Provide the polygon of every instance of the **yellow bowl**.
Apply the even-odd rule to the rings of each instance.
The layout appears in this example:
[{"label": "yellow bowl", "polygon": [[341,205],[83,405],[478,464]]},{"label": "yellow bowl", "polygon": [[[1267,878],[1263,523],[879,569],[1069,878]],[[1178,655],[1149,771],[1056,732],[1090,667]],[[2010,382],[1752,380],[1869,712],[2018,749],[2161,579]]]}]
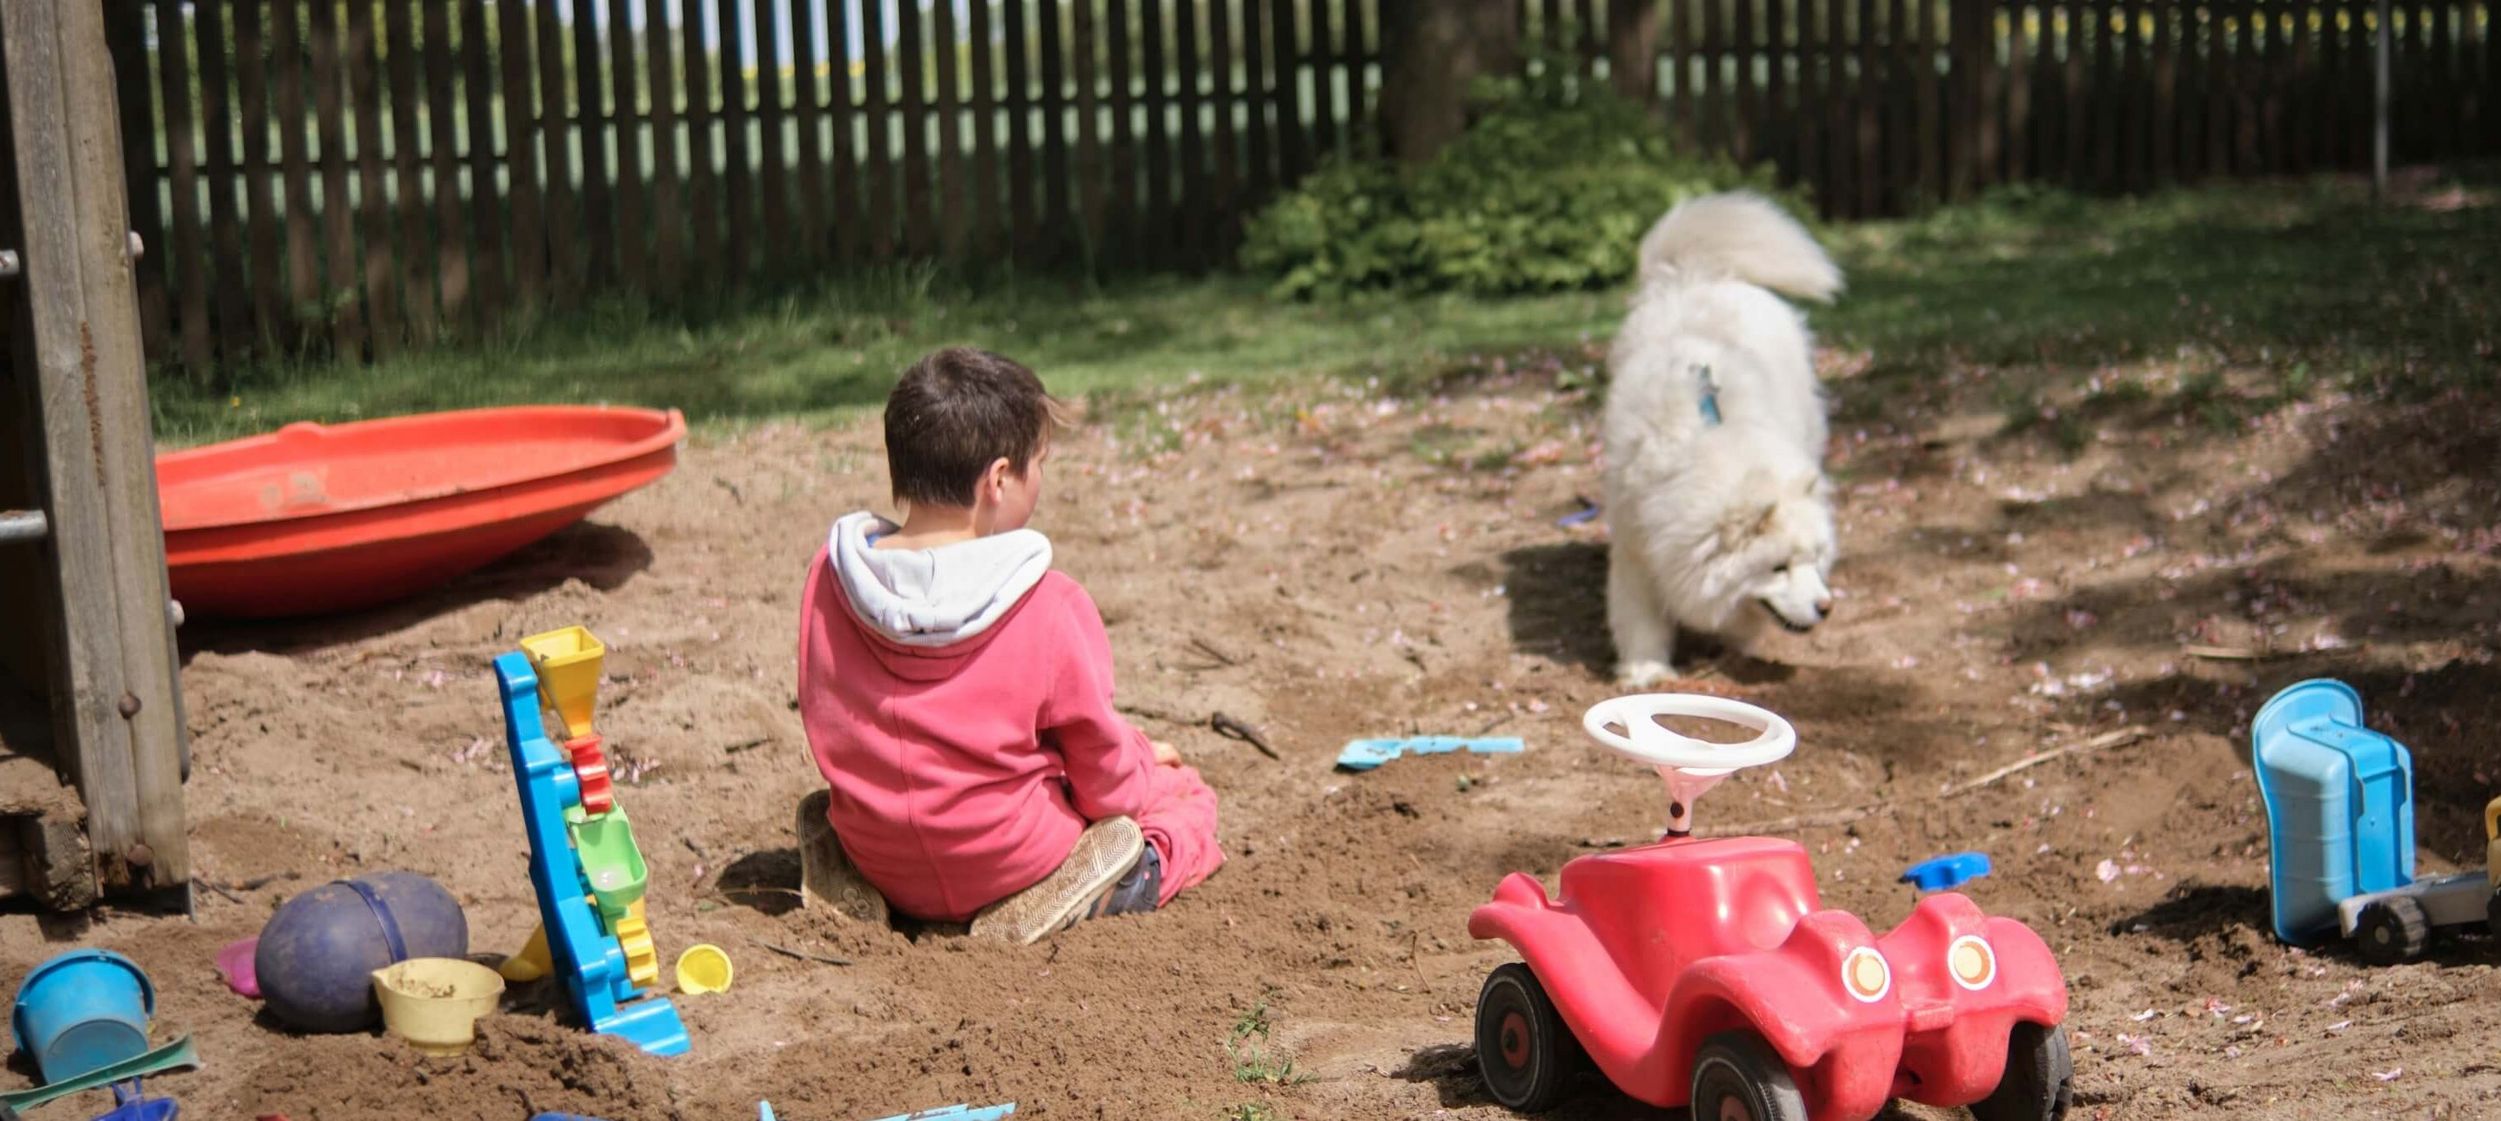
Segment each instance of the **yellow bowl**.
[{"label": "yellow bowl", "polygon": [[474,1041],[476,1020],[495,1009],[505,984],[495,970],[466,960],[443,958],[417,958],[397,963],[371,974],[387,1031],[408,1040],[422,1052],[435,1055],[459,1055]]},{"label": "yellow bowl", "polygon": [[680,992],[689,994],[725,992],[731,985],[733,974],[732,963],[724,951],[711,944],[696,944],[682,952],[675,965],[677,984]]}]

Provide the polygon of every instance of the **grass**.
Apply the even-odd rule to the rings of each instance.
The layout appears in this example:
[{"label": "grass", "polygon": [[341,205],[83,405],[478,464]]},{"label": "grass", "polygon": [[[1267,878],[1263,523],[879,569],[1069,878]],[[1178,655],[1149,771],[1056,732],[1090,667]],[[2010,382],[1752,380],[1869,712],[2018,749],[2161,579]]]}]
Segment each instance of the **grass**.
[{"label": "grass", "polygon": [[1272,1027],[1266,1002],[1263,998],[1236,1021],[1225,1045],[1226,1054],[1233,1064],[1233,1075],[1237,1082],[1291,1086],[1312,1080],[1310,1074],[1298,1069],[1291,1057],[1279,1058],[1270,1053],[1268,1047]]},{"label": "grass", "polygon": [[[1852,280],[1848,294],[1810,316],[1827,343],[1871,352],[1873,361],[1843,407],[1877,408],[1887,384],[1933,379],[1950,367],[2028,368],[2034,380],[2010,379],[2000,399],[2010,430],[2039,427],[2062,446],[2079,445],[2093,420],[2154,409],[2222,429],[2323,386],[2401,397],[2492,386],[2501,367],[2501,205],[2472,177],[2463,207],[2373,207],[2353,180],[2238,185],[2108,201],[2022,188],[1915,219],[1826,231]],[[776,416],[832,417],[876,406],[903,365],[938,345],[975,342],[1027,361],[1058,393],[1112,397],[1192,382],[1274,384],[1313,378],[1378,378],[1391,390],[1416,388],[1489,355],[1573,350],[1612,331],[1622,307],[1615,291],[1493,301],[1456,297],[1379,297],[1326,305],[1277,304],[1252,278],[1140,279],[1095,288],[1030,278],[974,284],[929,267],[890,267],[759,302],[692,324],[617,301],[489,343],[448,347],[360,369],[317,364],[243,370],[212,386],[161,376],[154,389],[159,438],[170,446],[262,431],[299,418],[336,421],[430,409],[541,401],[615,402],[680,408],[700,424]],[[2061,404],[2036,374],[2146,369]],[[1558,381],[1590,376],[1575,357],[1559,364]],[[1474,451],[1455,442],[1418,452],[1460,458]]]}]

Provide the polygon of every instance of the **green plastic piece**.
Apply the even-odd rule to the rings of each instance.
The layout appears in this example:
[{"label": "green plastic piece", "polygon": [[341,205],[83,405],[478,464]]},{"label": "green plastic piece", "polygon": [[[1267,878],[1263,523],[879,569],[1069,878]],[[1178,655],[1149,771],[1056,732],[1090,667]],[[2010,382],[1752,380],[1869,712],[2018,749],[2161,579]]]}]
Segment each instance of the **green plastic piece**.
[{"label": "green plastic piece", "polygon": [[27,1110],[63,1097],[130,1079],[177,1069],[198,1067],[200,1063],[191,1037],[186,1035],[172,1043],[128,1060],[92,1071],[74,1078],[27,1090],[0,1095],[0,1104],[14,1110]]},{"label": "green plastic piece", "polygon": [[621,807],[568,824],[588,888],[609,929],[627,914],[628,907],[644,898],[648,876],[646,864],[635,842],[630,822]]}]

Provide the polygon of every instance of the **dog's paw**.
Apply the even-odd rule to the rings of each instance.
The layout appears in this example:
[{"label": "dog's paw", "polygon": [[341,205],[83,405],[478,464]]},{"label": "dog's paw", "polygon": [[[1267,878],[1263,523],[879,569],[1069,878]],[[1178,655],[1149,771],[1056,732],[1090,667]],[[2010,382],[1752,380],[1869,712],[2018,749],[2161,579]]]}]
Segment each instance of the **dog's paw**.
[{"label": "dog's paw", "polygon": [[1647,687],[1675,676],[1672,667],[1664,661],[1646,660],[1624,661],[1617,666],[1616,678],[1619,684],[1636,688]]}]

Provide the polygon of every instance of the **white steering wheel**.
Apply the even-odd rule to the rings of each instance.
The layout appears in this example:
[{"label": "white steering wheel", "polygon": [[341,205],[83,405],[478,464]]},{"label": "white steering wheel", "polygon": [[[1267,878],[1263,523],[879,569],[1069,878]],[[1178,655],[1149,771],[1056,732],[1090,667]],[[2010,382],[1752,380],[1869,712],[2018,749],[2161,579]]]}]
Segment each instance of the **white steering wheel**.
[{"label": "white steering wheel", "polygon": [[[1796,732],[1786,719],[1763,708],[1732,699],[1698,694],[1640,694],[1612,698],[1593,705],[1584,713],[1584,729],[1599,743],[1636,762],[1702,777],[1724,775],[1736,769],[1773,763],[1790,755],[1796,744]],[[1759,735],[1743,743],[1721,744],[1685,736],[1660,725],[1655,718],[1665,716],[1713,719],[1756,729]],[[1626,733],[1615,732],[1608,725],[1620,725]]]}]

